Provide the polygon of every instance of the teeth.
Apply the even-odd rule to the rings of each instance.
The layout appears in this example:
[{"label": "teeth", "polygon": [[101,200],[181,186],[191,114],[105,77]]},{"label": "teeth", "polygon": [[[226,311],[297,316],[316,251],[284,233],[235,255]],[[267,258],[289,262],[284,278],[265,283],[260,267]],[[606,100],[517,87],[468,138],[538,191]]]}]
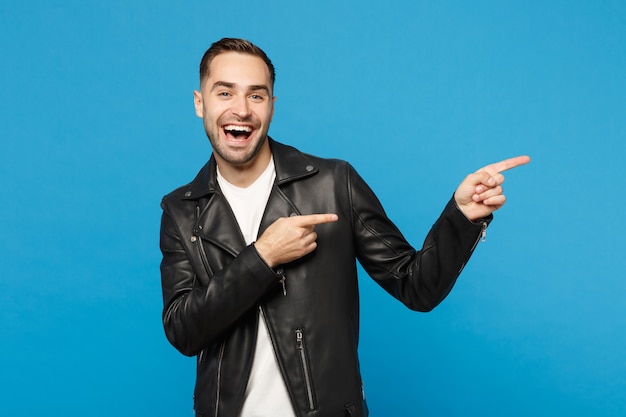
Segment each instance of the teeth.
[{"label": "teeth", "polygon": [[231,131],[250,132],[251,132],[252,129],[248,126],[232,125],[228,125],[224,127],[224,130]]}]

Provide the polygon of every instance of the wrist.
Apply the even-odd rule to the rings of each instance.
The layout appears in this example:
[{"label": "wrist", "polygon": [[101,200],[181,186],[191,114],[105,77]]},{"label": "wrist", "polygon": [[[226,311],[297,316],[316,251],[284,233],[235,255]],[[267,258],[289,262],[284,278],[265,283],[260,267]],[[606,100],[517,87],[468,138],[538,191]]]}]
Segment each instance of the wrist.
[{"label": "wrist", "polygon": [[258,241],[253,243],[253,245],[259,255],[259,256],[266,264],[270,269],[274,269],[277,265],[275,261],[269,256],[268,252],[262,243],[259,243]]}]

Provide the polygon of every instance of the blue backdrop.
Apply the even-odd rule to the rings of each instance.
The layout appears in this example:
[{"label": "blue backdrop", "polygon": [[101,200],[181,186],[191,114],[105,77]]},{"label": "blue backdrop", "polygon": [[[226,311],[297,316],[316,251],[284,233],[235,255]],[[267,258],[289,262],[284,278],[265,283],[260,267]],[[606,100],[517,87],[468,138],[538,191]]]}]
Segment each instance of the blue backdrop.
[{"label": "blue backdrop", "polygon": [[509,172],[505,189],[509,198],[449,298],[431,314],[411,313],[362,275],[362,336],[360,350],[368,400],[373,416],[622,416],[626,411],[625,223],[619,212],[625,206],[623,154],[626,135],[626,3],[622,1],[376,1],[254,2],[75,0],[51,1],[23,0],[0,3],[0,127],[0,179],[2,186],[0,249],[0,415],[116,416],[135,415],[168,416],[191,415],[195,360],[179,355],[162,334],[158,238],[161,195],[190,180],[212,151],[191,105],[199,58],[210,43],[224,36],[248,37],[267,51],[277,67],[276,113],[270,134],[315,155],[348,159],[376,191],[390,215],[417,246],[463,176],[485,164],[519,154],[531,154],[533,163]]}]

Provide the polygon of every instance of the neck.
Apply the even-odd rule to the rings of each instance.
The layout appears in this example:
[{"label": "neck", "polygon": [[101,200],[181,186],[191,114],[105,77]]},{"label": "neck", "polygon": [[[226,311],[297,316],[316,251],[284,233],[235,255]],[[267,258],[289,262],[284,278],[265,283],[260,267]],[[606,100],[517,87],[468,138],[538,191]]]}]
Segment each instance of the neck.
[{"label": "neck", "polygon": [[267,143],[256,156],[250,161],[244,164],[232,164],[222,159],[216,154],[214,154],[220,173],[225,180],[234,185],[241,188],[246,188],[252,184],[266,169],[271,159],[271,151]]}]

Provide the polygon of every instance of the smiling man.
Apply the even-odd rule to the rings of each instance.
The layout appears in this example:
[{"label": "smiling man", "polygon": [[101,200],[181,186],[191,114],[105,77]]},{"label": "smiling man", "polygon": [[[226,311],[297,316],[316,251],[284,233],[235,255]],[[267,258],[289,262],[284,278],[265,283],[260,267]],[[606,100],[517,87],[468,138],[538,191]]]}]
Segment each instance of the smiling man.
[{"label": "smiling man", "polygon": [[235,52],[224,52],[215,56],[208,54],[202,62],[206,72],[202,77],[200,91],[194,91],[194,102],[197,116],[203,119],[205,129],[211,143],[218,166],[222,169],[225,178],[237,177],[241,180],[233,182],[238,186],[246,187],[266,168],[271,156],[267,135],[274,109],[273,82],[269,67],[257,56]]},{"label": "smiling man", "polygon": [[356,260],[382,288],[413,310],[430,311],[447,296],[492,218],[492,213],[504,204],[502,171],[530,162],[525,155],[486,166],[464,178],[426,238],[420,251],[413,248],[388,218],[375,195],[347,162],[313,157],[267,137],[274,110],[274,66],[263,51],[246,40],[226,38],[211,45],[200,63],[200,90],[193,93],[196,113],[202,120],[214,153],[192,182],[163,197],[160,247],[163,254],[161,273],[164,305],[163,322],[168,340],[183,354],[197,357],[197,377],[193,403],[197,416],[287,417],[368,416],[357,353],[359,334],[359,305]]}]

